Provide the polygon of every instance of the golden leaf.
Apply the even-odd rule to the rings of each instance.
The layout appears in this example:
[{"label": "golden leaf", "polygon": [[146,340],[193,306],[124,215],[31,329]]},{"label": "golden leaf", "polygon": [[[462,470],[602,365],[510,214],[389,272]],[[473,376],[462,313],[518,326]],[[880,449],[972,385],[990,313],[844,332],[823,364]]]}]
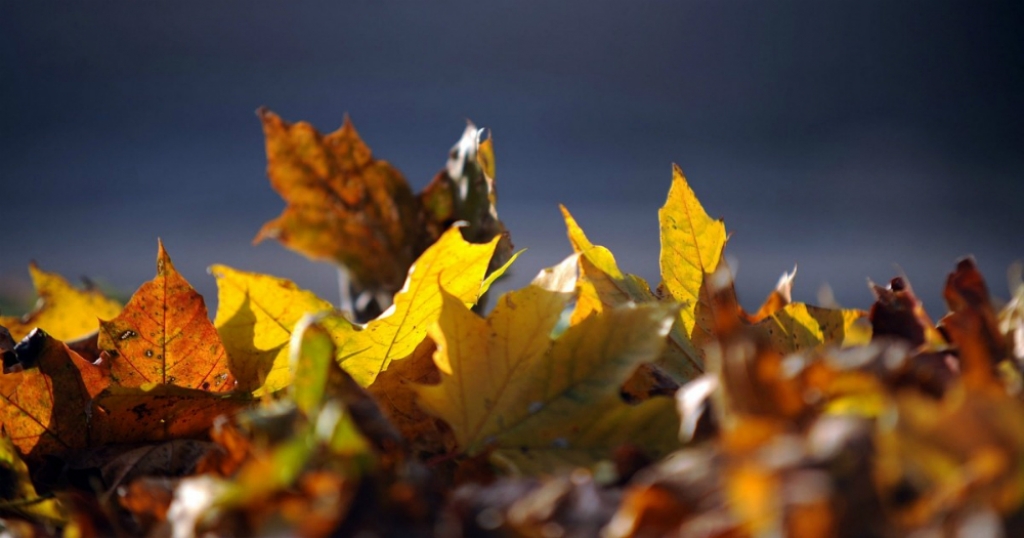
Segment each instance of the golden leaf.
[{"label": "golden leaf", "polygon": [[[405,286],[395,296],[393,305],[379,317],[371,321],[361,330],[356,331],[338,315],[326,316],[321,323],[331,332],[337,347],[338,358],[343,368],[363,387],[369,386],[391,362],[409,356],[426,336],[428,327],[438,318],[442,303],[441,289],[468,305],[474,304],[493,280],[494,274],[485,281],[484,277],[499,237],[483,244],[473,244],[464,240],[458,227],[452,227],[418,258],[409,271]],[[508,264],[495,272],[500,275]]]},{"label": "golden leaf", "polygon": [[844,346],[863,345],[870,341],[870,327],[866,321],[866,313],[860,310],[850,309],[831,309],[813,306],[802,303],[791,303],[778,310],[758,323],[754,327],[767,333],[773,349],[784,354],[812,350],[820,345],[837,344]]},{"label": "golden leaf", "polygon": [[[633,302],[642,303],[657,301],[646,281],[638,276],[621,272],[612,253],[605,247],[593,245],[567,209],[561,206],[570,242],[576,252],[580,253],[579,262],[580,277],[578,285],[579,293],[571,319],[574,324],[584,319],[594,312],[598,312]],[[695,348],[679,323],[673,326],[668,338],[669,343],[659,359],[653,364],[668,374],[677,383],[684,383],[697,377],[703,372],[701,355]],[[645,381],[637,379],[638,384],[645,385]]]},{"label": "golden leaf", "polygon": [[28,267],[35,288],[40,298],[34,310],[22,317],[0,316],[0,326],[6,327],[14,340],[21,340],[34,328],[41,328],[58,340],[72,340],[95,332],[99,327],[99,320],[116,316],[121,310],[121,306],[117,301],[108,298],[98,291],[93,289],[79,290],[59,275],[42,270],[34,262]]},{"label": "golden leaf", "polygon": [[640,364],[658,357],[675,314],[674,309],[657,304],[627,305],[596,314],[567,329],[556,341],[549,336],[570,297],[573,281],[567,275],[575,261],[571,258],[542,274],[529,287],[504,295],[487,320],[477,317],[458,299],[445,293],[442,315],[430,332],[438,347],[434,359],[441,373],[441,385],[418,387],[422,406],[450,424],[463,451],[471,455],[492,446],[498,458],[527,473],[550,468],[553,463],[592,463],[622,444],[631,443],[658,455],[674,444],[677,419],[671,398],[656,398],[635,406],[626,405],[618,395],[622,384]]},{"label": "golden leaf", "polygon": [[209,270],[218,281],[218,309],[214,323],[226,349],[231,370],[238,379],[240,388],[246,390],[255,390],[254,395],[261,395],[285,388],[291,379],[288,363],[288,344],[296,324],[304,314],[334,311],[333,306],[309,291],[301,289],[289,280],[272,276],[241,271],[222,265],[214,265]]},{"label": "golden leaf", "polygon": [[659,211],[661,238],[660,266],[664,289],[677,301],[684,305],[679,314],[683,330],[698,347],[712,338],[714,324],[708,303],[709,292],[707,278],[718,269],[727,238],[723,221],[710,218],[696,197],[678,166],[673,165],[673,181],[665,204]]}]

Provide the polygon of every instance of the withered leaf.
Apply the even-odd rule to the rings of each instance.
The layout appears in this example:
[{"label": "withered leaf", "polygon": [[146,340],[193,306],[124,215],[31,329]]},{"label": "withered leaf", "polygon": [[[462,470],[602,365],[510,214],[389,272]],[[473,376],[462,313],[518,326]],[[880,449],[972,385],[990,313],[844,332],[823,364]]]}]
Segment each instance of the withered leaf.
[{"label": "withered leaf", "polygon": [[347,116],[339,131],[323,136],[306,122],[288,123],[266,108],[258,112],[263,125],[271,185],[289,204],[280,216],[264,225],[254,241],[273,236],[285,245],[313,259],[331,261],[347,267],[358,286],[378,291],[395,292],[402,286],[407,268],[426,246],[421,238],[417,202],[403,176],[387,162],[374,159],[369,148],[361,139]]}]

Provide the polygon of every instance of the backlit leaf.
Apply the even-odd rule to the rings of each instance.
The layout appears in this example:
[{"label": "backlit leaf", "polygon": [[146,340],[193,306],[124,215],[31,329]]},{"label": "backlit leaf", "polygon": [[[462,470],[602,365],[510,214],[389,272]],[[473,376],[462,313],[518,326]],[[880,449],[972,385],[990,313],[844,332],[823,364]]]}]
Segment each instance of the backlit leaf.
[{"label": "backlit leaf", "polygon": [[226,349],[231,370],[238,379],[241,389],[256,389],[256,396],[285,388],[292,379],[288,364],[288,344],[296,324],[304,314],[334,311],[332,305],[308,291],[298,288],[292,281],[267,275],[240,271],[221,265],[214,265],[209,269],[218,282],[218,308],[214,323]]},{"label": "backlit leaf", "polygon": [[234,390],[236,382],[228,368],[228,358],[214,325],[210,322],[204,300],[175,269],[161,242],[158,249],[157,276],[139,288],[118,317],[101,323],[98,346],[110,359],[109,364],[112,377],[120,387],[135,387],[155,383],[220,392]]},{"label": "backlit leaf", "polygon": [[446,294],[442,316],[430,333],[439,346],[434,359],[441,373],[441,385],[419,387],[421,405],[450,424],[462,449],[470,455],[492,446],[497,457],[524,472],[536,472],[557,463],[592,463],[626,442],[658,454],[672,446],[678,421],[671,398],[657,398],[633,407],[624,403],[618,394],[622,384],[640,364],[659,356],[675,310],[655,304],[621,307],[593,315],[552,341],[549,334],[568,298],[564,274],[571,259],[546,274],[542,273],[530,287],[504,295],[487,320],[475,316],[461,301]]},{"label": "backlit leaf", "polygon": [[341,366],[362,386],[369,386],[374,380],[391,362],[409,356],[425,337],[429,326],[438,318],[442,302],[441,289],[458,298],[465,304],[472,306],[485,291],[483,284],[484,276],[499,238],[483,244],[473,244],[464,240],[458,227],[453,227],[443,234],[439,240],[424,252],[410,269],[408,278],[402,290],[394,296],[394,304],[378,318],[371,321],[360,331],[351,331],[344,319],[337,315],[325,317],[323,322],[334,337]]},{"label": "backlit leaf", "polygon": [[[573,249],[580,254],[579,261],[580,277],[578,287],[579,291],[575,308],[572,314],[572,324],[587,318],[592,312],[599,312],[632,302],[639,303],[658,301],[642,277],[621,273],[611,252],[604,247],[593,245],[567,209],[563,205],[561,208]],[[676,323],[670,331],[667,345],[661,356],[653,364],[670,376],[677,383],[684,383],[699,376],[703,372],[701,356],[680,324]],[[650,385],[647,380],[633,379],[630,385]]]},{"label": "backlit leaf", "polygon": [[87,362],[63,343],[38,330],[16,348],[20,359],[26,362],[22,370],[0,374],[0,424],[22,454],[37,459],[45,455],[61,456],[88,445],[86,414],[91,397],[105,388],[105,377],[97,367]]},{"label": "backlit leaf", "polygon": [[698,347],[712,338],[714,324],[710,313],[703,313],[701,306],[708,307],[707,299],[710,295],[707,285],[707,276],[718,270],[727,237],[723,221],[709,218],[678,166],[673,166],[673,181],[665,204],[659,211],[661,235],[661,247],[660,262],[663,287],[671,297],[683,304],[680,315],[683,330]]},{"label": "backlit leaf", "polygon": [[767,333],[773,349],[783,354],[811,350],[818,346],[826,344],[837,344],[845,346],[863,345],[870,341],[871,333],[865,312],[858,310],[830,309],[808,305],[803,303],[790,303],[754,326]]},{"label": "backlit leaf", "polygon": [[22,317],[0,316],[0,326],[6,327],[16,341],[24,337],[34,328],[41,328],[58,340],[72,340],[96,331],[99,327],[99,320],[114,317],[121,311],[121,306],[117,301],[107,298],[99,290],[91,289],[82,290],[73,286],[58,274],[44,271],[33,262],[28,268],[39,298],[36,309]]}]

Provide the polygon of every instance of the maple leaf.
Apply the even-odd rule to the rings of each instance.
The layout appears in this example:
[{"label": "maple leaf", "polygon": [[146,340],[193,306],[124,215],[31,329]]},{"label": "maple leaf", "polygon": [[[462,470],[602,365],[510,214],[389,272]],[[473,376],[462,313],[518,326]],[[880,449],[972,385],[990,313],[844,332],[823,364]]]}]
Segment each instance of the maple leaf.
[{"label": "maple leaf", "polygon": [[249,395],[241,392],[229,393],[220,393],[162,384],[147,384],[139,387],[110,386],[95,396],[91,403],[91,416],[88,424],[90,445],[99,446],[107,444],[164,441],[175,439],[203,437],[218,416],[232,414],[254,403]]},{"label": "maple leaf", "polygon": [[21,363],[18,369],[0,374],[0,423],[21,453],[35,460],[49,454],[60,456],[88,445],[87,409],[92,398],[108,386],[107,374],[100,368],[86,361],[64,344],[40,330],[36,330],[14,349]]},{"label": "maple leaf", "polygon": [[676,300],[684,304],[679,314],[683,330],[698,347],[713,339],[713,323],[709,305],[708,277],[719,269],[727,238],[724,222],[708,216],[678,166],[673,165],[673,181],[665,204],[659,211],[661,242],[660,264],[663,288]]},{"label": "maple leaf", "polygon": [[[576,306],[571,317],[571,322],[576,323],[584,319],[594,312],[598,312],[633,302],[641,303],[654,302],[659,300],[651,291],[647,282],[641,277],[621,272],[612,253],[605,247],[593,245],[567,209],[561,206],[570,242],[576,252],[580,253],[579,264],[580,277],[578,287],[579,291]],[[701,355],[694,346],[681,324],[674,324],[669,334],[669,342],[661,357],[650,365],[668,373],[676,383],[683,383],[698,376],[703,372]],[[650,378],[659,375],[652,370],[645,369],[627,383],[627,391],[639,396],[651,391],[654,382]]]},{"label": "maple leaf", "polygon": [[72,340],[96,331],[99,327],[99,319],[116,316],[121,310],[121,306],[117,301],[107,298],[99,290],[91,289],[79,290],[58,274],[41,270],[34,262],[29,265],[29,272],[35,288],[39,296],[39,300],[34,310],[22,317],[0,316],[0,325],[7,328],[15,340],[19,340],[27,335],[34,328],[41,328],[59,340]]},{"label": "maple leaf", "polygon": [[379,317],[369,322],[360,330],[356,330],[340,315],[326,316],[322,322],[333,333],[341,366],[362,386],[367,387],[394,361],[409,356],[426,336],[428,327],[438,318],[442,303],[442,289],[456,297],[465,304],[472,305],[516,258],[511,258],[506,265],[483,278],[500,237],[496,237],[484,244],[473,244],[464,239],[458,227],[452,227],[417,259],[409,271],[405,286],[395,296],[393,305]]},{"label": "maple leaf", "polygon": [[263,125],[271,186],[289,203],[280,216],[264,225],[254,242],[270,237],[314,260],[332,261],[347,268],[355,282],[363,288],[393,292],[402,285],[407,267],[425,247],[420,237],[416,199],[402,175],[387,162],[374,159],[369,148],[361,139],[347,116],[339,131],[323,136],[306,122],[288,123],[266,108],[258,112]]},{"label": "maple leaf", "polygon": [[[868,342],[871,332],[859,323],[866,314],[858,310],[828,309],[790,302],[790,291],[795,274],[785,274],[759,311],[753,315],[745,314],[736,300],[729,271],[721,255],[728,241],[724,223],[708,216],[678,166],[674,165],[672,185],[665,203],[659,211],[661,246],[660,261],[662,280],[658,295],[652,294],[644,279],[620,271],[611,252],[590,242],[569,211],[561,207],[570,242],[576,252],[581,253],[579,299],[572,317],[574,322],[594,312],[629,302],[676,301],[682,304],[678,321],[669,333],[669,344],[661,357],[649,367],[638,372],[626,385],[627,392],[643,397],[645,393],[658,392],[659,379],[666,373],[675,383],[684,383],[698,377],[704,370],[704,346],[720,338],[717,326],[725,319],[753,323],[756,329],[769,335],[781,353],[836,342],[851,345]],[[673,384],[667,383],[666,388],[670,392]]]},{"label": "maple leaf", "polygon": [[298,288],[292,281],[272,276],[241,271],[222,265],[214,265],[208,270],[218,281],[218,308],[214,323],[226,349],[231,370],[239,381],[241,390],[254,390],[256,396],[285,388],[292,381],[288,363],[288,345],[296,324],[304,314],[334,311],[333,306],[309,291]]},{"label": "maple leaf", "polygon": [[470,456],[486,448],[495,448],[495,455],[527,473],[549,468],[553,462],[592,463],[626,442],[658,454],[674,444],[676,417],[671,398],[658,398],[631,407],[618,396],[621,385],[641,363],[654,360],[660,353],[675,313],[674,308],[655,304],[627,305],[593,315],[568,329],[554,342],[549,336],[570,298],[575,282],[575,258],[571,257],[560,265],[544,272],[527,288],[503,295],[487,319],[478,318],[460,300],[445,293],[442,315],[429,332],[439,348],[433,357],[442,377],[439,385],[418,387],[421,404],[430,412],[444,419],[453,429],[459,445]]},{"label": "maple leaf", "polygon": [[204,300],[177,271],[160,241],[158,246],[157,276],[139,288],[119,316],[109,321],[101,321],[98,347],[109,360],[110,373],[116,384],[122,387],[137,387],[152,383],[167,384],[216,392],[230,391],[235,388],[235,380],[228,368],[227,356],[214,325],[210,322]]}]

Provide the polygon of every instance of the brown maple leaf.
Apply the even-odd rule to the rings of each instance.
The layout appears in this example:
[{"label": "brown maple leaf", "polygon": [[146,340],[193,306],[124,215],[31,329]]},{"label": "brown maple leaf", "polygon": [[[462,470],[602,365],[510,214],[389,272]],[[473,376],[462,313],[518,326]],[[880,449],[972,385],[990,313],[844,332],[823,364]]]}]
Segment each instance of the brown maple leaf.
[{"label": "brown maple leaf", "polygon": [[402,174],[385,161],[374,159],[370,149],[361,139],[347,116],[342,127],[333,133],[322,136],[307,122],[288,123],[266,108],[258,111],[265,133],[269,176],[272,187],[289,203],[282,214],[262,227],[254,242],[270,237],[314,260],[332,261],[348,268],[355,285],[372,290],[397,291],[404,281],[407,268],[425,247],[420,233],[418,203]]}]

